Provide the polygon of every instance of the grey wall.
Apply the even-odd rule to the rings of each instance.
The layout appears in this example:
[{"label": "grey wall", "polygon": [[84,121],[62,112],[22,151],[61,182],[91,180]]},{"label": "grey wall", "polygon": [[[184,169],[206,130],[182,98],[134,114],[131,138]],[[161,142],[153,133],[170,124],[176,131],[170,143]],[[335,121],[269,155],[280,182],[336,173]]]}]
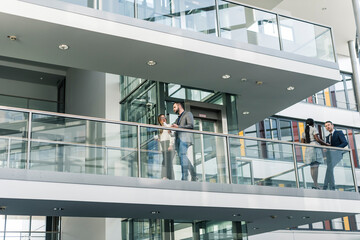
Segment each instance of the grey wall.
[{"label": "grey wall", "polygon": [[87,116],[104,118],[106,117],[105,112],[105,73],[70,68],[67,72],[66,78],[65,109],[66,113],[78,115],[82,115]]},{"label": "grey wall", "polygon": [[56,101],[57,99],[57,87],[55,86],[46,85],[26,82],[6,79],[0,78],[0,94],[4,94],[8,95],[19,96],[27,98],[33,98],[45,100],[51,100]]}]

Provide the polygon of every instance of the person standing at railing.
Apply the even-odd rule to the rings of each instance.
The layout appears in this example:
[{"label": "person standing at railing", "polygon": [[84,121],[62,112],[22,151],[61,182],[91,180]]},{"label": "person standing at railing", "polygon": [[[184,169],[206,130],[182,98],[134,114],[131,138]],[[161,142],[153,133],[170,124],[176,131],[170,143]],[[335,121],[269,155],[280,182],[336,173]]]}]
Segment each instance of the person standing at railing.
[{"label": "person standing at railing", "polygon": [[[323,190],[327,190],[329,186],[330,191],[331,190],[335,190],[334,168],[342,159],[343,155],[343,151],[339,150],[328,150],[327,153],[327,168],[325,177],[324,181],[324,185]],[[326,121],[325,123],[325,127],[329,134],[326,138],[326,144],[327,142],[330,146],[342,148],[347,147],[348,143],[343,132],[339,130],[334,129],[334,124],[330,121]]]},{"label": "person standing at railing", "polygon": [[[320,148],[312,147],[306,147],[305,156],[305,163],[310,165],[310,171],[314,184],[313,189],[320,189],[318,183],[318,171],[319,165],[324,163],[324,161],[322,151]],[[307,143],[311,145],[327,145],[319,136],[319,134],[317,130],[314,125],[314,120],[310,118],[309,117],[306,121],[306,126],[305,131],[302,135],[301,143]]]},{"label": "person standing at railing", "polygon": [[[174,155],[174,137],[172,136],[172,132],[169,130],[160,129],[158,139],[160,143],[163,158],[162,165],[161,175],[163,179],[174,179],[173,163],[172,163]],[[171,125],[166,123],[166,118],[164,114],[160,114],[158,117],[158,121],[159,125],[166,127],[171,127]]]},{"label": "person standing at railing", "polygon": [[[193,133],[180,131],[175,131],[175,147],[180,159],[181,168],[182,172],[182,176],[181,180],[188,180],[188,175],[190,170],[191,177],[191,181],[196,181],[196,173],[194,168],[187,156],[188,147],[193,144]],[[192,113],[185,111],[182,103],[173,103],[173,109],[174,113],[178,114],[178,118],[172,125],[172,127],[177,128],[194,129],[194,119]]]}]

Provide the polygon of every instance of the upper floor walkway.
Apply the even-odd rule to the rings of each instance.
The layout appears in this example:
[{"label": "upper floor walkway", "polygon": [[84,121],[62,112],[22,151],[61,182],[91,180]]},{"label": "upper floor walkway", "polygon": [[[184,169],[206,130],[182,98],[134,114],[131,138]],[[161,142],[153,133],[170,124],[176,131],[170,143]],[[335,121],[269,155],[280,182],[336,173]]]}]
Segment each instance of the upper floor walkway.
[{"label": "upper floor walkway", "polygon": [[[350,150],[309,145],[297,143],[191,130],[166,128],[150,125],[31,110],[1,107],[0,115],[0,183],[6,191],[1,191],[0,198],[1,205],[6,207],[6,214],[15,214],[118,217],[181,219],[203,219],[240,220],[248,222],[249,235],[348,215],[360,212],[358,205],[359,198],[353,163]],[[169,130],[178,132],[186,132],[192,139],[187,155],[194,167],[196,176],[193,182],[181,181],[181,164],[176,154],[172,161],[174,181],[162,180],[169,165],[163,164],[163,150],[158,139],[160,132]],[[313,180],[310,173],[309,156],[316,153],[321,163],[318,169],[318,182],[322,188],[327,174],[334,175],[336,191],[313,190]]]}]

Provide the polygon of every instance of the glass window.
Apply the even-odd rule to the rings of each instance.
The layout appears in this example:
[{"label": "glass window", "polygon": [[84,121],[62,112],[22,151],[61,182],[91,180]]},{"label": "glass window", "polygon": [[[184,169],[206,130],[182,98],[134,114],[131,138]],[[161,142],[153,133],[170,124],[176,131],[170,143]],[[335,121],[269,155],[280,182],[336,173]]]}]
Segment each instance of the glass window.
[{"label": "glass window", "polygon": [[360,230],[360,214],[356,214],[355,217],[357,229]]},{"label": "glass window", "polygon": [[309,229],[309,224],[305,224],[307,225],[303,225],[296,227],[299,229]]},{"label": "glass window", "polygon": [[355,95],[354,92],[352,80],[352,75],[346,74],[342,74],[344,79],[347,93],[348,99],[348,103],[350,111],[351,110],[357,110],[356,105]]},{"label": "glass window", "polygon": [[257,137],[257,133],[256,126],[255,124],[249,127],[244,130],[244,135],[250,137]]},{"label": "glass window", "polygon": [[359,159],[360,157],[360,130],[355,130],[353,131],[354,135],[355,145],[357,155],[357,159]]},{"label": "glass window", "polygon": [[14,216],[8,215],[6,221],[6,231],[11,231],[18,232],[23,231],[28,232],[30,229],[30,216]]},{"label": "glass window", "polygon": [[317,223],[313,223],[312,226],[313,229],[324,229],[324,227],[323,222],[315,222]]},{"label": "glass window", "polygon": [[31,231],[42,231],[42,232],[46,231],[46,217],[44,216],[32,216],[31,219]]},{"label": "glass window", "polygon": [[347,109],[346,97],[345,93],[344,84],[342,81],[337,83],[333,86],[333,88],[332,92],[334,92],[336,101],[336,107],[340,108]]},{"label": "glass window", "polygon": [[343,223],[342,218],[339,218],[331,220],[332,225],[332,229],[335,230],[344,230],[343,225]]},{"label": "glass window", "polygon": [[280,120],[280,128],[281,140],[286,141],[293,141],[292,130],[291,125],[291,121],[285,120]]}]

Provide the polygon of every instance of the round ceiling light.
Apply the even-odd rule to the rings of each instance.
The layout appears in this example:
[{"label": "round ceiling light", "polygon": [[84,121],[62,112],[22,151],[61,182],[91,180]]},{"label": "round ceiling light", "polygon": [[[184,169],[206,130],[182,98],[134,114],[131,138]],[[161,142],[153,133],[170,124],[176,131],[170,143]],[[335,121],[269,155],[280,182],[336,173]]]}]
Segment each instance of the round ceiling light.
[{"label": "round ceiling light", "polygon": [[241,82],[246,82],[247,80],[247,78],[241,78]]},{"label": "round ceiling light", "polygon": [[245,111],[241,114],[246,115],[250,114],[250,112],[246,111]]},{"label": "round ceiling light", "polygon": [[69,46],[65,44],[60,44],[59,47],[59,49],[64,50],[68,50],[69,48]]},{"label": "round ceiling light", "polygon": [[147,62],[147,65],[152,66],[156,65],[158,63],[156,61],[150,60]]},{"label": "round ceiling light", "polygon": [[13,41],[17,40],[17,37],[14,35],[10,35],[6,37]]},{"label": "round ceiling light", "polygon": [[290,86],[288,87],[287,88],[288,91],[292,91],[296,88],[294,86]]},{"label": "round ceiling light", "polygon": [[224,79],[229,79],[231,76],[227,74],[226,74],[221,77]]}]

